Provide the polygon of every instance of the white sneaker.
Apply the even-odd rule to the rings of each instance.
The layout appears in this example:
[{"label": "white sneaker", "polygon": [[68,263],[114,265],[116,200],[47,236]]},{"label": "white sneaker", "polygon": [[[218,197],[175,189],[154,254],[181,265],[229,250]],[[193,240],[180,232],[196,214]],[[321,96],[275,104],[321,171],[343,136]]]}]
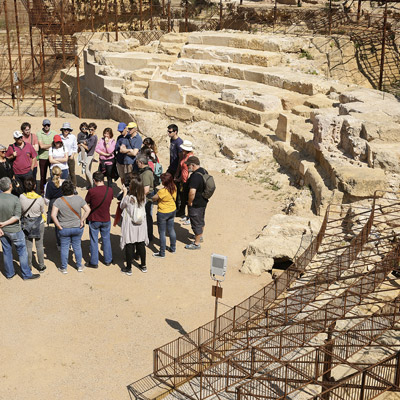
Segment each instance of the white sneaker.
[{"label": "white sneaker", "polygon": [[189,217],[185,216],[181,218],[180,221],[180,222],[184,222],[188,220],[188,218]]},{"label": "white sneaker", "polygon": [[66,268],[58,268],[59,271],[64,274],[67,274],[68,272]]},{"label": "white sneaker", "polygon": [[188,219],[182,223],[184,224],[182,225],[190,225],[191,224],[190,219]]},{"label": "white sneaker", "polygon": [[78,267],[77,271],[80,272],[82,272],[84,268],[85,267],[81,266],[79,267]]}]

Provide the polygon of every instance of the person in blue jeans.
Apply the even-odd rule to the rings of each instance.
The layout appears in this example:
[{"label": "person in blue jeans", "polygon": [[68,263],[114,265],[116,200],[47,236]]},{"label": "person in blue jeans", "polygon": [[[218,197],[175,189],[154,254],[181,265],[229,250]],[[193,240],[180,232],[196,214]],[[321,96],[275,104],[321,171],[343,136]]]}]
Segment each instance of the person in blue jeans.
[{"label": "person in blue jeans", "polygon": [[81,238],[83,233],[85,221],[91,210],[84,199],[77,195],[74,195],[74,185],[70,180],[65,180],[61,187],[63,196],[55,201],[53,207],[51,214],[52,219],[59,231],[61,246],[61,265],[58,269],[61,273],[66,274],[68,261],[69,249],[71,244],[76,260],[76,264],[78,272],[83,272],[82,259]]},{"label": "person in blue jeans", "polygon": [[112,264],[112,252],[110,236],[111,223],[110,212],[110,207],[113,197],[113,191],[109,186],[104,184],[104,174],[97,170],[93,175],[94,188],[89,189],[85,199],[91,210],[91,211],[88,217],[89,224],[90,246],[90,260],[87,266],[91,268],[98,268],[99,256],[98,238],[100,233],[102,240],[102,244],[104,255],[104,263],[107,267]]},{"label": "person in blue jeans", "polygon": [[12,244],[16,247],[17,253],[19,258],[22,277],[25,280],[29,280],[39,278],[40,274],[32,274],[28,264],[28,255],[25,240],[25,236],[21,228],[20,222],[21,214],[21,205],[19,199],[15,196],[11,194],[12,188],[12,184],[11,179],[7,177],[2,177],[0,181],[0,240],[2,244],[4,267],[6,278],[11,279],[16,275],[13,263]]},{"label": "person in blue jeans", "polygon": [[[163,188],[158,191],[156,195],[152,197],[152,201],[157,202],[158,207],[157,216],[157,222],[160,239],[160,248],[159,252],[153,253],[153,257],[160,258],[164,258],[166,250],[172,253],[176,253],[176,235],[174,227],[174,220],[176,213],[176,203],[177,189],[172,175],[169,172],[161,174],[160,180]],[[167,229],[170,237],[170,247],[166,247],[166,233]]]}]

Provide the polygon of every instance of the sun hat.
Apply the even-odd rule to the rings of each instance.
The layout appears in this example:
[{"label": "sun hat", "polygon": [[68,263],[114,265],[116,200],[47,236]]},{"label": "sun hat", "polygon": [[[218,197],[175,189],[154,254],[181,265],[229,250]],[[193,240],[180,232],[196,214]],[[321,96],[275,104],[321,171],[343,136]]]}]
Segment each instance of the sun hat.
[{"label": "sun hat", "polygon": [[21,131],[14,131],[13,135],[14,139],[18,139],[23,137],[23,135]]},{"label": "sun hat", "polygon": [[72,133],[73,129],[72,130],[71,126],[69,122],[65,122],[64,124],[63,122],[62,128],[59,130],[70,130]]},{"label": "sun hat", "polygon": [[118,124],[118,126],[117,130],[120,132],[123,132],[124,130],[127,126],[125,123],[121,122]]},{"label": "sun hat", "polygon": [[137,128],[137,124],[135,122],[131,122],[127,125],[128,129]]},{"label": "sun hat", "polygon": [[55,135],[53,139],[54,142],[62,142],[62,139],[60,135]]},{"label": "sun hat", "polygon": [[184,140],[182,145],[180,146],[182,150],[188,151],[189,152],[193,151],[192,142],[188,140]]}]

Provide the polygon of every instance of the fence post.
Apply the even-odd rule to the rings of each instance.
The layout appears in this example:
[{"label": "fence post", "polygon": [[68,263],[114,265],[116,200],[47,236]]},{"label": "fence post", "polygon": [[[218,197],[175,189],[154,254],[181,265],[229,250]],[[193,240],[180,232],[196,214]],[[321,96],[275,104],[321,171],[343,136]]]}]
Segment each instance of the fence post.
[{"label": "fence post", "polygon": [[34,54],[32,30],[32,26],[31,13],[32,11],[30,7],[30,0],[27,0],[28,14],[29,27],[30,41],[31,56],[32,66],[33,81],[35,82],[36,80],[35,74],[34,59]]},{"label": "fence post", "polygon": [[186,0],[185,3],[185,32],[188,32],[188,0]]},{"label": "fence post", "polygon": [[118,11],[117,0],[114,0],[114,5],[115,21],[115,40],[118,41]]},{"label": "fence post", "polygon": [[171,31],[171,0],[168,0],[167,7],[168,17],[167,22],[168,20],[168,33],[172,32]]},{"label": "fence post", "polygon": [[93,33],[94,31],[94,23],[93,8],[93,0],[90,0],[91,17],[91,29]]},{"label": "fence post", "polygon": [[140,23],[140,30],[143,30],[143,13],[142,0],[140,0],[139,3],[139,7]]},{"label": "fence post", "polygon": [[220,0],[219,5],[219,30],[223,30],[222,29],[223,24],[222,26],[223,11],[223,7],[222,0]]},{"label": "fence post", "polygon": [[11,93],[13,108],[15,108],[15,92],[13,78],[13,72],[12,63],[11,52],[10,37],[8,20],[7,5],[7,0],[4,0],[4,7],[5,17],[6,29],[7,43],[9,60],[10,78],[11,89]]},{"label": "fence post", "polygon": [[150,30],[153,30],[153,2],[154,1],[150,0]]},{"label": "fence post", "polygon": [[44,55],[43,50],[44,46],[43,41],[43,32],[41,29],[41,36],[40,55],[40,59],[41,79],[41,85],[43,104],[43,113],[45,117],[47,116],[46,103],[45,91],[44,74],[44,69],[45,71],[44,64]]},{"label": "fence post", "polygon": [[78,108],[78,117],[81,118],[81,103],[80,88],[80,84],[79,65],[79,60],[77,56],[75,56],[75,62],[77,78],[77,90]]},{"label": "fence post", "polygon": [[16,23],[17,43],[18,48],[19,68],[20,74],[19,78],[19,82],[21,87],[22,98],[24,98],[24,90],[23,79],[22,60],[21,53],[20,38],[19,21],[18,16],[17,1],[15,0],[14,1],[15,19]]},{"label": "fence post", "polygon": [[385,55],[386,35],[387,15],[387,0],[385,0],[384,20],[383,23],[382,43],[381,54],[380,70],[379,81],[379,90],[382,90],[383,80],[384,65],[385,59]]},{"label": "fence post", "polygon": [[64,0],[61,0],[61,24],[62,42],[62,53],[63,67],[64,69],[66,64],[65,49],[65,34],[64,15]]}]

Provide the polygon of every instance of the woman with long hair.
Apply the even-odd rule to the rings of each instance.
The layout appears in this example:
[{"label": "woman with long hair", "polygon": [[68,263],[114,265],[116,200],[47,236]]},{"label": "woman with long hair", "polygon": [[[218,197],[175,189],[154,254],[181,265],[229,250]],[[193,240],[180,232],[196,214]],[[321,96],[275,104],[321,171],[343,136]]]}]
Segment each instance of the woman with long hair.
[{"label": "woman with long hair", "polygon": [[70,181],[66,179],[61,186],[63,196],[55,201],[51,213],[51,217],[59,232],[61,244],[61,266],[57,267],[62,274],[67,274],[67,270],[69,250],[71,245],[75,255],[77,271],[83,272],[82,259],[82,255],[81,240],[84,228],[85,221],[90,212],[90,208],[83,198],[74,194],[74,184]]},{"label": "woman with long hair", "polygon": [[[177,189],[172,176],[170,173],[163,173],[161,176],[161,183],[163,188],[158,191],[157,194],[152,197],[153,202],[157,202],[158,207],[157,216],[157,222],[160,239],[160,248],[159,252],[153,253],[153,256],[159,258],[164,258],[166,249],[167,250],[172,253],[176,253],[176,235],[174,227],[174,220],[176,213],[176,203]],[[170,237],[170,247],[166,248],[166,233],[167,229]]]},{"label": "woman with long hair", "polygon": [[53,170],[56,166],[60,168],[62,172],[61,177],[63,179],[68,179],[68,152],[65,148],[60,135],[55,135],[53,140],[52,145],[49,150],[49,158],[51,174],[53,173]]},{"label": "woman with long hair", "polygon": [[114,158],[114,152],[116,144],[115,140],[113,138],[113,132],[111,128],[105,128],[103,132],[103,136],[101,140],[97,143],[95,151],[99,154],[99,158],[100,162],[99,169],[104,175],[107,179],[107,183],[110,188],[112,185],[112,177]]},{"label": "woman with long hair", "polygon": [[126,260],[126,266],[120,270],[127,275],[132,275],[132,263],[137,254],[140,259],[140,264],[139,269],[143,272],[147,272],[146,261],[146,251],[145,247],[149,242],[148,238],[146,218],[145,207],[146,199],[143,184],[141,178],[133,173],[129,188],[129,194],[127,187],[123,185],[123,198],[120,204],[122,212],[122,220],[120,246],[122,250],[125,248]]},{"label": "woman with long hair", "polygon": [[44,249],[43,245],[44,229],[44,225],[46,221],[45,210],[45,202],[42,196],[36,193],[36,181],[33,177],[29,177],[24,181],[25,192],[19,198],[21,205],[21,209],[23,217],[21,219],[22,228],[24,232],[28,256],[28,265],[32,270],[32,260],[33,240],[35,240],[37,257],[38,257],[38,266],[37,268],[39,272],[43,272],[46,268],[44,261]]},{"label": "woman with long hair", "polygon": [[5,156],[7,149],[6,147],[0,144],[0,178],[7,177],[11,179],[12,184],[13,188],[12,190],[12,194],[18,197],[23,193],[24,187],[22,183],[19,179],[15,177],[12,165],[9,161]]},{"label": "woman with long hair", "polygon": [[[45,192],[45,201],[48,206],[48,213],[47,218],[48,224],[53,223],[51,217],[51,213],[54,202],[59,198],[62,197],[62,193],[61,186],[64,181],[65,180],[61,178],[62,172],[61,168],[55,165],[52,170],[52,177],[48,181],[44,188]],[[58,251],[61,245],[60,241],[59,232],[56,226],[55,228],[57,245]]]}]

